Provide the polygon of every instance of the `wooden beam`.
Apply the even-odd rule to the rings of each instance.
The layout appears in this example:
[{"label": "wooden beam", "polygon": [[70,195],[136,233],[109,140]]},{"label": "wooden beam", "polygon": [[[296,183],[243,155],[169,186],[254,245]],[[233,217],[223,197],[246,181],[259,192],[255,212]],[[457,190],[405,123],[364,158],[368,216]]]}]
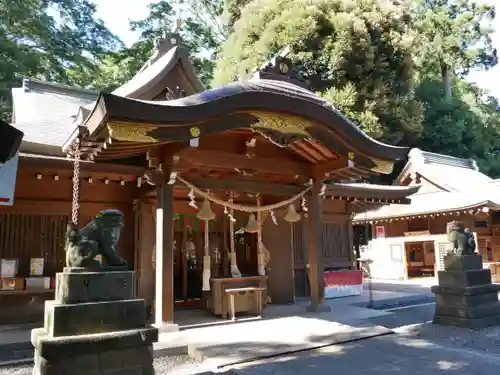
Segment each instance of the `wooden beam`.
[{"label": "wooden beam", "polygon": [[271,174],[288,175],[311,176],[311,169],[310,164],[298,162],[279,159],[275,158],[259,157],[248,158],[246,155],[233,153],[223,152],[193,148],[186,148],[176,155],[180,157],[205,168],[226,169],[246,169]]},{"label": "wooden beam", "polygon": [[354,167],[354,163],[346,158],[342,157],[342,158],[333,159],[323,162],[317,164],[313,166],[313,175],[315,179],[323,180],[329,178],[331,173],[340,172]]},{"label": "wooden beam", "polygon": [[[74,160],[62,157],[41,157],[29,156],[20,154],[19,168],[46,168],[73,171],[73,161]],[[94,162],[82,161],[80,161],[80,169],[84,171],[118,174],[137,176],[142,176],[146,169],[143,167],[119,164]]]},{"label": "wooden beam", "polygon": [[[302,186],[283,184],[261,182],[238,179],[223,179],[191,178],[192,177],[186,179],[197,187],[205,190],[218,191],[248,192],[254,194],[260,193],[262,194],[278,196],[292,196],[297,194],[304,190],[306,187]],[[185,185],[177,181],[175,186],[184,187]]]}]

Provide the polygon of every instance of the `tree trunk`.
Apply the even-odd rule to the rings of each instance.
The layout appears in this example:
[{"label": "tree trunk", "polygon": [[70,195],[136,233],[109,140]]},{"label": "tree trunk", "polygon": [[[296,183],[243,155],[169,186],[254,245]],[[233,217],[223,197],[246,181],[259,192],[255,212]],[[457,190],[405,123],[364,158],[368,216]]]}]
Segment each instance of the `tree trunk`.
[{"label": "tree trunk", "polygon": [[445,97],[446,98],[451,100],[452,98],[452,89],[451,84],[449,67],[446,63],[442,62],[441,63],[440,65],[441,69],[441,74]]}]

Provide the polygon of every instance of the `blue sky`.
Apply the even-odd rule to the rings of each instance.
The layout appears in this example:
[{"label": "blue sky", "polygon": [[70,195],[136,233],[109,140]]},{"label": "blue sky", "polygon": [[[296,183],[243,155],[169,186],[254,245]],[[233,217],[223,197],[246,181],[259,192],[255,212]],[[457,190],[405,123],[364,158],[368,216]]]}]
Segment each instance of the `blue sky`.
[{"label": "blue sky", "polygon": [[[101,18],[109,29],[123,40],[129,46],[138,39],[138,35],[129,30],[129,20],[138,20],[146,18],[148,14],[147,5],[152,1],[148,0],[95,0],[98,7],[97,17]],[[500,65],[486,72],[472,72],[469,77],[471,81],[476,83],[480,87],[487,89],[495,96],[500,99]],[[494,45],[500,53],[500,16],[498,16],[494,26],[497,31],[494,36]]]}]

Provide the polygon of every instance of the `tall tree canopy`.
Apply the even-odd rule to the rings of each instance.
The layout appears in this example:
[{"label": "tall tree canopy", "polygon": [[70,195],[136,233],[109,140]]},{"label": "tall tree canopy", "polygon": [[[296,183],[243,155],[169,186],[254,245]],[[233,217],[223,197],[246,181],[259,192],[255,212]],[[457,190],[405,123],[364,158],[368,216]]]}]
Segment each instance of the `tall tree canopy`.
[{"label": "tall tree canopy", "polygon": [[104,26],[103,22],[94,18],[95,4],[89,0],[26,0],[20,1],[0,0],[0,117],[9,120],[10,112],[10,103],[9,94],[10,88],[16,83],[18,75],[26,75],[56,82],[71,84],[82,84],[79,78],[91,76],[97,61],[105,52],[121,47],[121,42]]},{"label": "tall tree canopy", "polygon": [[183,42],[190,50],[193,64],[198,75],[203,83],[208,86],[211,81],[217,52],[220,44],[227,39],[227,27],[220,21],[224,6],[224,0],[211,0],[189,1],[180,0],[170,1],[163,0],[149,4],[149,14],[145,19],[130,22],[131,30],[140,32],[140,40],[130,48],[125,48],[116,53],[109,53],[103,60],[96,77],[97,87],[109,91],[128,81],[139,69],[153,53],[156,43],[163,38],[166,32],[175,30],[181,35]]},{"label": "tall tree canopy", "polygon": [[410,3],[413,25],[416,32],[415,45],[415,59],[421,70],[439,75],[443,85],[445,95],[449,100],[452,96],[451,82],[455,74],[464,77],[471,69],[480,68],[487,69],[494,65],[498,62],[497,51],[493,48],[491,36],[493,32],[492,21],[495,15],[494,7],[485,3],[480,4],[466,0],[414,0]]},{"label": "tall tree canopy", "polygon": [[234,31],[222,47],[215,73],[214,83],[219,84],[246,77],[250,71],[259,66],[286,45],[291,49],[290,56],[303,76],[310,82],[312,89],[325,96],[351,118],[357,120],[361,128],[369,134],[392,143],[414,143],[420,136],[423,110],[413,93],[413,79],[412,40],[410,31],[410,18],[405,8],[374,0],[317,0],[313,1],[299,0],[254,0],[243,8],[239,19],[234,23]]}]

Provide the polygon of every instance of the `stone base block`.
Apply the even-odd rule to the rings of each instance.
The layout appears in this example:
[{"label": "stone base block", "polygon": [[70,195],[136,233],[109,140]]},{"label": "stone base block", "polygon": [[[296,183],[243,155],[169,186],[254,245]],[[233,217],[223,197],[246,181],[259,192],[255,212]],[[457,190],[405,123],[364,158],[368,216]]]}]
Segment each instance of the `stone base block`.
[{"label": "stone base block", "polygon": [[307,308],[306,311],[308,312],[319,313],[330,312],[331,310],[330,306],[327,305],[323,302],[318,305],[315,305],[311,303]]},{"label": "stone base block", "polygon": [[42,357],[35,350],[35,364],[33,374],[40,375],[143,375],[154,375],[152,347],[144,346],[117,350],[113,350],[96,353],[80,355],[49,361]]},{"label": "stone base block", "polygon": [[133,299],[129,300],[100,302],[95,302],[76,304],[61,304],[55,301],[46,301],[45,306],[45,329],[50,336],[55,337],[88,334],[102,333],[144,328],[146,325],[146,317],[143,299]]},{"label": "stone base block", "polygon": [[449,306],[466,306],[473,307],[483,305],[488,305],[498,303],[498,293],[495,291],[490,293],[471,295],[447,294],[438,294],[437,292],[435,296],[436,300],[436,305]]},{"label": "stone base block", "polygon": [[465,255],[460,256],[458,255],[451,254],[444,256],[444,269],[447,271],[460,271],[479,270],[483,269],[482,262],[482,258],[479,254]]},{"label": "stone base block", "polygon": [[465,286],[452,286],[454,287],[437,285],[430,288],[433,294],[440,295],[448,295],[467,296],[482,295],[480,294],[498,293],[500,290],[500,285],[492,284],[485,284],[487,285]]},{"label": "stone base block", "polygon": [[492,326],[500,325],[500,315],[494,315],[476,319],[469,319],[453,317],[436,315],[433,320],[433,324],[446,325],[476,330],[477,330]]},{"label": "stone base block", "polygon": [[479,285],[491,284],[491,271],[488,269],[479,269],[481,270],[459,271],[438,271],[438,278],[439,286],[444,287],[468,287],[472,286]]},{"label": "stone base block", "polygon": [[437,316],[470,319],[477,319],[494,315],[500,315],[500,305],[497,300],[496,303],[487,305],[474,306],[470,306],[444,305],[436,304],[436,311],[435,313]]},{"label": "stone base block", "polygon": [[67,272],[57,273],[56,278],[56,284],[55,301],[62,304],[71,304],[91,302],[125,300],[134,298],[134,271],[96,272],[82,272]]},{"label": "stone base block", "polygon": [[174,323],[160,322],[162,323],[154,323],[152,326],[156,328],[161,333],[169,333],[178,332],[179,330],[179,325]]},{"label": "stone base block", "polygon": [[[158,330],[155,328],[144,328],[125,331],[88,335],[57,337],[50,337],[48,333],[42,328],[38,328],[31,331],[31,342],[35,348],[36,358],[40,360],[40,364],[43,362],[47,370],[64,360],[80,360],[90,364],[100,360],[102,362],[114,353],[115,358],[127,353],[131,360],[133,356],[136,360],[147,358],[151,359],[152,355],[150,350],[151,356],[147,355],[144,348],[151,349],[154,342],[158,342]],[[105,372],[94,372],[93,374],[98,375]],[[106,352],[106,357],[101,354]],[[103,363],[100,367],[104,367]],[[56,373],[60,375],[64,373]]]}]

